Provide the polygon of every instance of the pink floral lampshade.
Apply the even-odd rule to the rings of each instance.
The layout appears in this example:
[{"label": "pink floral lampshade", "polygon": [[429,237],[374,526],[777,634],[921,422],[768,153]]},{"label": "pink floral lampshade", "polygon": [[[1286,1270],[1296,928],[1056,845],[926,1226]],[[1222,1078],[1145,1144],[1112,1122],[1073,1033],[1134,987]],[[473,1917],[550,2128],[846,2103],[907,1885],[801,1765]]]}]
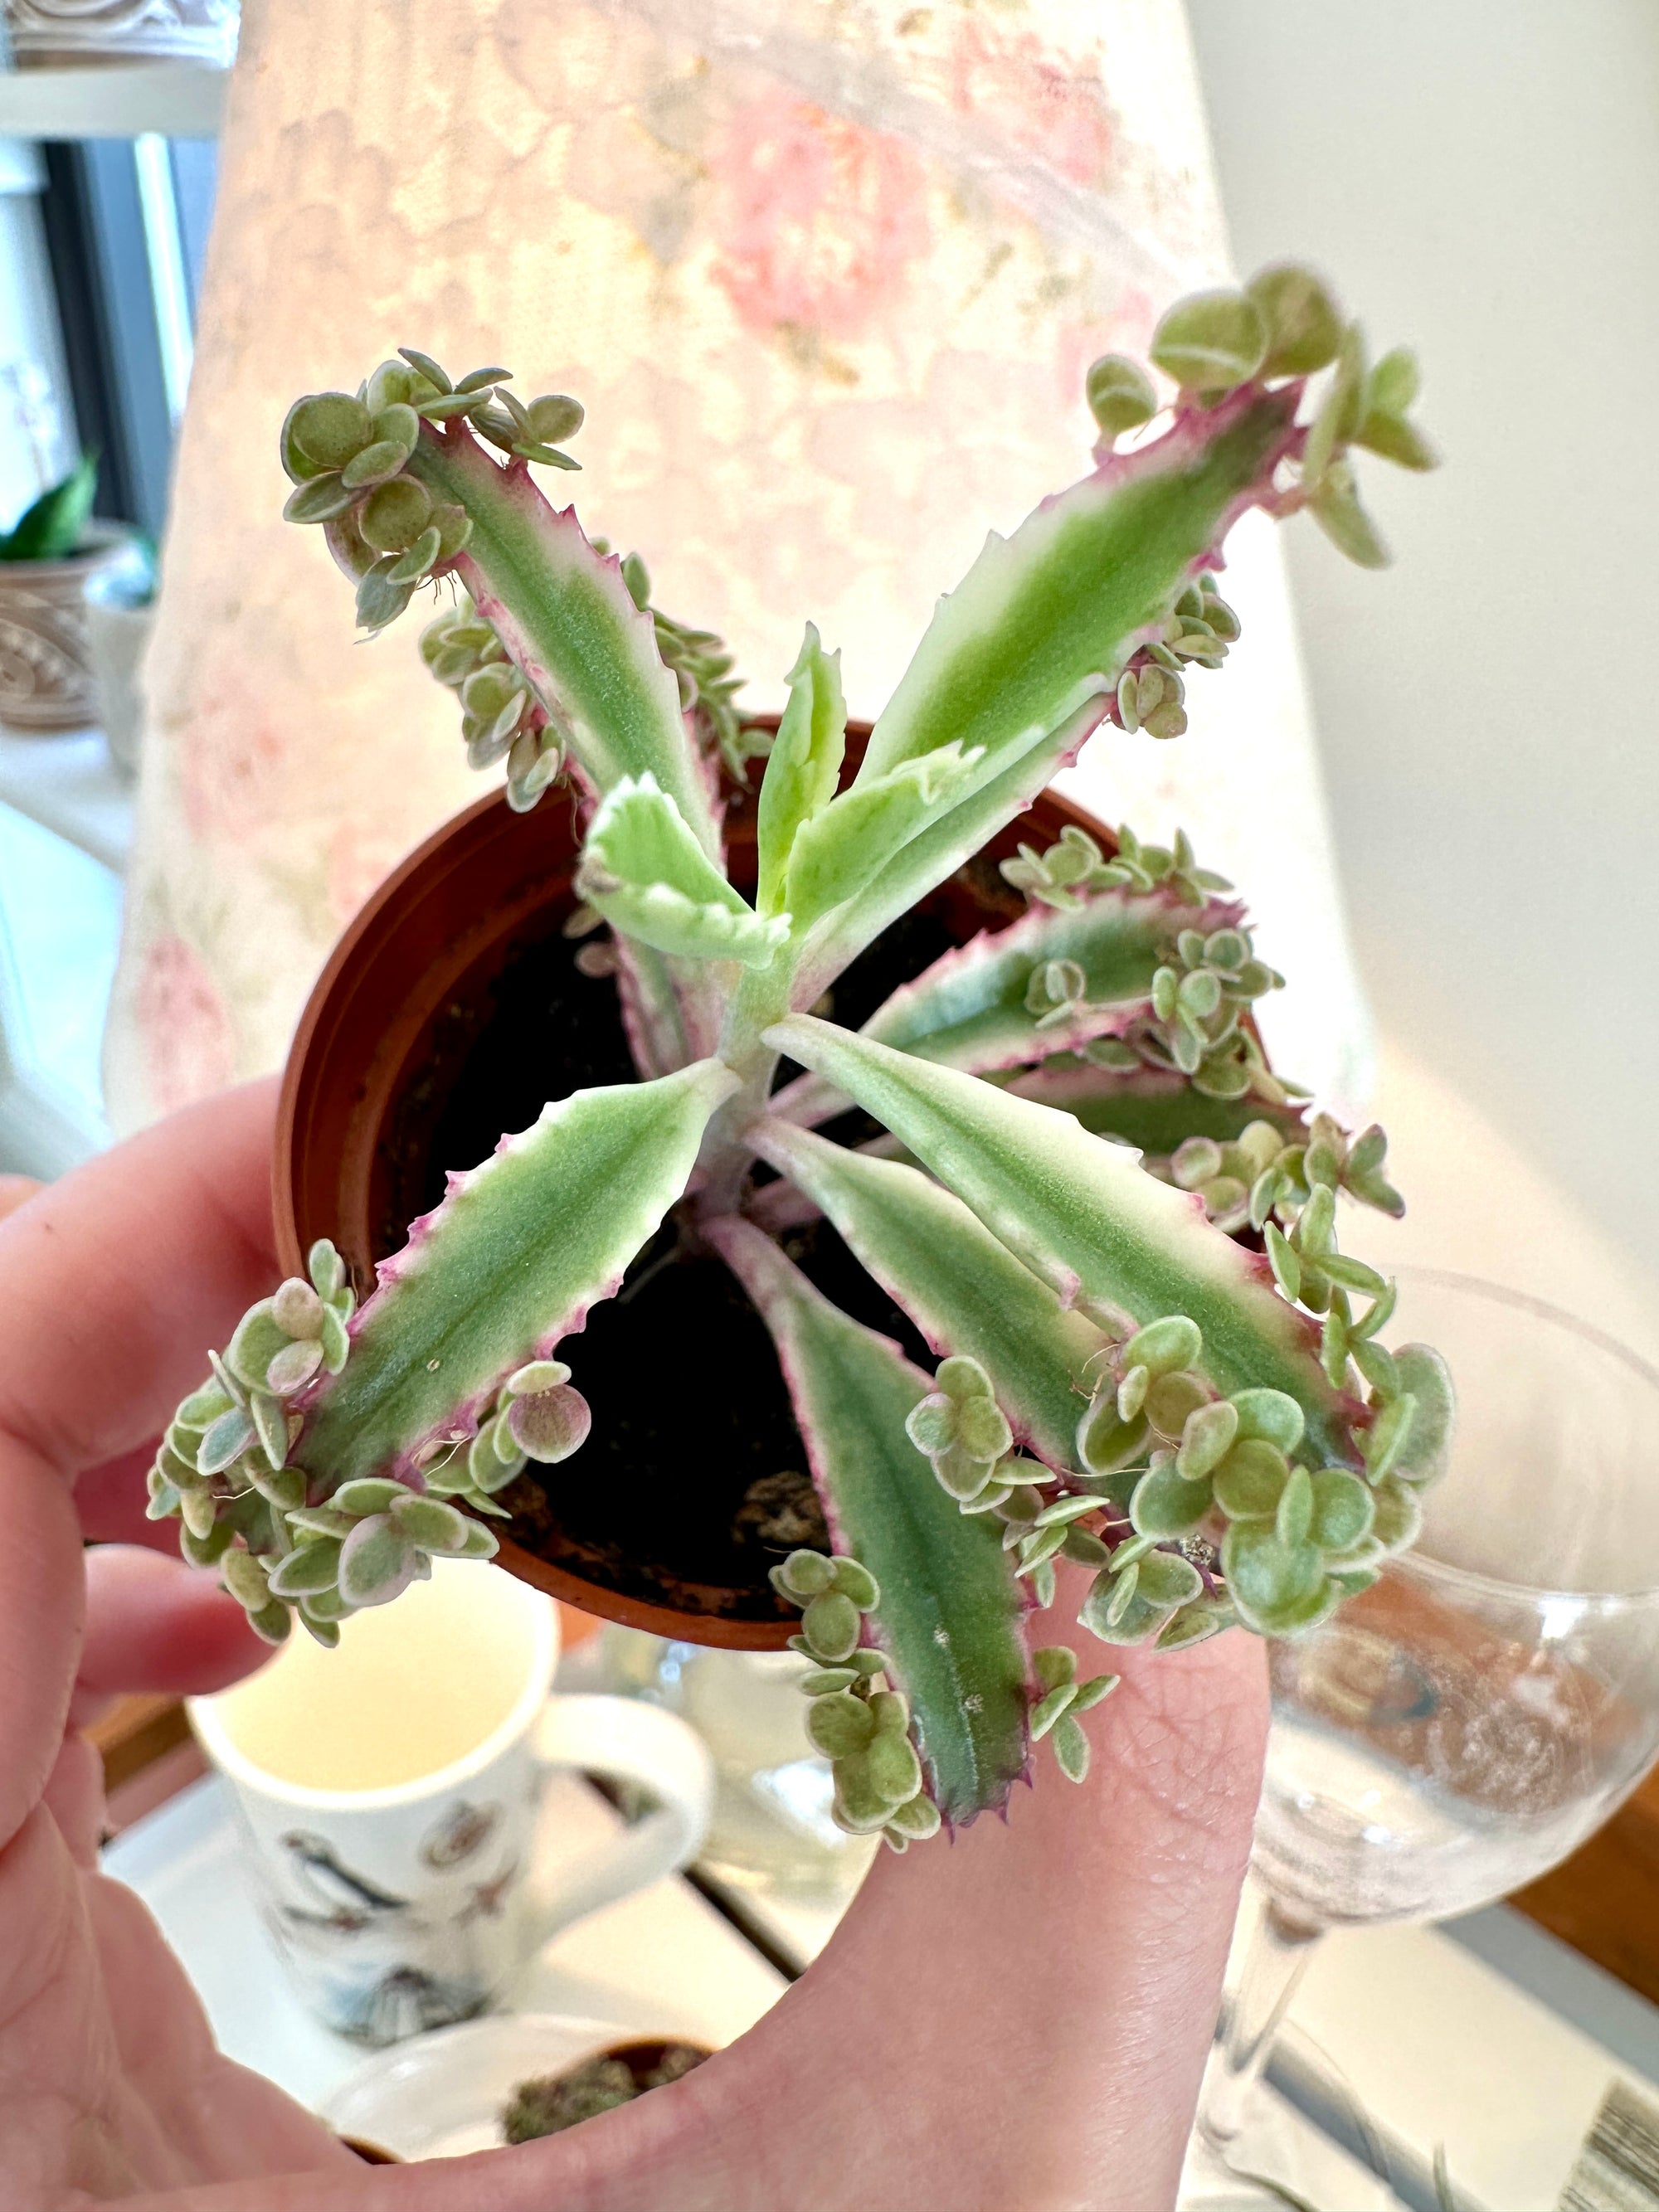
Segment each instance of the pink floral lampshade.
[{"label": "pink floral lampshade", "polygon": [[[586,404],[574,489],[588,529],[645,556],[658,604],[732,641],[757,707],[776,702],[807,616],[843,653],[854,712],[878,708],[940,593],[966,568],[988,527],[1005,528],[1089,465],[1083,370],[1102,349],[1142,347],[1164,301],[1225,267],[1212,174],[1179,0],[1015,0],[1002,8],[869,0],[451,0],[441,9],[360,0],[249,0],[224,143],[222,181],[149,678],[149,729],[129,923],[106,1057],[112,1116],[124,1128],[280,1060],[302,999],[337,931],[392,863],[477,789],[464,767],[453,703],[420,667],[410,620],[370,646],[353,643],[349,595],[316,533],[283,526],[276,433],[293,394],[355,383],[400,343],[419,344],[458,372],[492,361]],[[1194,732],[1172,747],[1109,732],[1073,773],[1088,804],[1154,836],[1185,823],[1206,861],[1237,876],[1297,976],[1295,1064],[1340,1095],[1364,1088],[1364,1022],[1346,954],[1281,580],[1266,533],[1248,542],[1228,587],[1247,630],[1224,674],[1193,684]]]}]

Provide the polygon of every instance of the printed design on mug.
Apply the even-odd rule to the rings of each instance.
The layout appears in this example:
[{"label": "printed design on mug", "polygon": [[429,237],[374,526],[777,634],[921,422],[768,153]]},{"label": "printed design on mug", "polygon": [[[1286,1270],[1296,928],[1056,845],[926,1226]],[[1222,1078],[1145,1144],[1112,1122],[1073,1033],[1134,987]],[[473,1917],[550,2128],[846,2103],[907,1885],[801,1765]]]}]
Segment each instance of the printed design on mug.
[{"label": "printed design on mug", "polygon": [[515,1856],[506,1862],[495,1876],[488,1881],[472,1885],[469,1901],[457,1917],[457,1926],[466,1926],[478,1918],[500,1918],[513,1891],[517,1886],[520,1864]]},{"label": "printed design on mug", "polygon": [[[463,1799],[449,1808],[422,1838],[418,1854],[422,1863],[436,1872],[450,1872],[477,1856],[501,1828],[506,1809],[497,1802],[479,1807]],[[501,1917],[520,1875],[520,1861],[514,1853],[502,1861],[493,1875],[471,1885],[467,1902],[455,1916],[455,1925],[464,1927],[479,1919]]]},{"label": "printed design on mug", "polygon": [[[495,1916],[518,1874],[518,1860],[511,1857],[492,1881],[457,1887],[458,1910],[436,1910],[431,1896],[418,1903],[353,1869],[324,1835],[297,1828],[278,1839],[301,1902],[267,1886],[266,1917],[297,1963],[304,1960],[314,1977],[315,2000],[333,2028],[352,2039],[378,2046],[475,2016],[488,2002],[489,1985],[465,1929],[482,1914]],[[475,1831],[469,1848],[475,1850],[499,1826],[499,1808],[464,1808]],[[453,1813],[432,1834],[459,1828]]]},{"label": "printed design on mug", "polygon": [[497,1832],[504,1817],[504,1809],[498,1802],[479,1807],[462,1799],[447,1811],[422,1839],[419,1853],[422,1862],[434,1871],[445,1872],[458,1867],[474,1856]]},{"label": "printed design on mug", "polygon": [[326,1838],[310,1832],[295,1830],[285,1832],[280,1839],[289,1857],[295,1881],[310,1902],[298,1905],[284,1900],[278,1906],[283,1919],[290,1923],[343,1934],[356,1934],[391,1916],[412,1916],[410,1901],[388,1891],[343,1865]]},{"label": "printed design on mug", "polygon": [[351,1992],[341,1988],[334,1992],[332,2024],[337,2032],[356,2041],[381,2046],[476,2016],[486,2008],[489,1993],[475,1980],[457,1980],[434,1975],[406,1964],[392,1968],[365,1989]]}]

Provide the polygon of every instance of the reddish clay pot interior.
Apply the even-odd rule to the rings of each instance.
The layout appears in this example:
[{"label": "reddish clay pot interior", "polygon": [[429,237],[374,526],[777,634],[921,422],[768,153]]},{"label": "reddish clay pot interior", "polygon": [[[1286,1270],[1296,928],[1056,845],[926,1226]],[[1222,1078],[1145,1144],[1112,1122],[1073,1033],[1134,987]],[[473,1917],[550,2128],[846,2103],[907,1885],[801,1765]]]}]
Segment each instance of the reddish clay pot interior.
[{"label": "reddish clay pot interior", "polygon": [[[526,950],[557,939],[571,908],[578,845],[570,795],[559,790],[527,815],[514,815],[498,791],[458,815],[389,876],[344,933],[302,1013],[285,1073],[276,1126],[273,1196],[279,1255],[290,1273],[315,1238],[331,1237],[346,1258],[361,1297],[373,1288],[374,1263],[398,1246],[434,1169],[472,1167],[501,1130],[531,1117],[478,1122],[467,1158],[446,1156],[459,1139],[446,1104],[477,1041],[496,984]],[[514,1540],[502,1522],[501,1565],[568,1604],[652,1632],[730,1648],[781,1649],[799,1622],[760,1577],[740,1597],[690,1579],[676,1586],[674,1604],[608,1585],[599,1568],[555,1565]],[[1100,831],[1081,811],[1047,794],[926,904],[954,942],[1014,917],[1025,903],[1001,881],[995,865],[1021,842],[1047,845],[1069,821]],[[583,991],[605,994],[605,1035],[586,1039],[580,1017],[564,1036],[579,1064],[549,1070],[547,1096],[558,1097],[586,1083],[628,1079],[617,1052],[609,984],[582,978]],[[732,875],[742,888],[754,882],[753,795],[732,809],[726,825]]]}]

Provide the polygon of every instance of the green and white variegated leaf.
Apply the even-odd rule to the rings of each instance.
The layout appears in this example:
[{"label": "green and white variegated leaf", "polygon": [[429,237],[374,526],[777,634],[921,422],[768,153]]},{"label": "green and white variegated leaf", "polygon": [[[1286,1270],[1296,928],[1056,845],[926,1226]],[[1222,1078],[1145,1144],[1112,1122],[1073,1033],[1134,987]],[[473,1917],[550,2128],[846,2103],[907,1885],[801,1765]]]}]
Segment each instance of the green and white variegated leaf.
[{"label": "green and white variegated leaf", "polygon": [[594,551],[573,510],[555,511],[522,467],[501,468],[489,457],[465,424],[454,422],[441,432],[426,426],[406,467],[439,501],[461,505],[472,521],[471,535],[454,565],[480,612],[492,625],[550,711],[563,710],[574,724],[574,761],[601,795],[626,778],[651,775],[673,801],[711,860],[720,854],[719,826],[710,782],[681,710],[678,686],[658,653],[652,616],[635,606],[616,560]]},{"label": "green and white variegated leaf", "polygon": [[722,1065],[708,1060],[653,1082],[581,1091],[547,1108],[532,1128],[507,1140],[480,1167],[454,1178],[442,1205],[414,1225],[409,1243],[381,1267],[380,1286],[356,1318],[349,1362],[310,1407],[295,1455],[313,1479],[337,1484],[389,1471],[432,1434],[473,1412],[509,1372],[581,1325],[588,1307],[613,1293],[627,1265],[685,1188],[707,1121],[736,1082]]},{"label": "green and white variegated leaf", "polygon": [[740,960],[747,966],[767,968],[788,933],[787,915],[763,918],[754,911],[703,850],[673,802],[649,775],[622,781],[605,795],[588,830],[576,882],[578,894],[619,930],[665,953],[684,957]]},{"label": "green and white variegated leaf", "polygon": [[[668,957],[639,939],[623,934],[612,939],[617,956],[616,977],[618,1005],[635,1066],[646,1079],[668,1073],[710,1051],[714,1040],[694,1041],[692,1032],[696,1009],[687,985],[693,979],[712,980],[710,971],[696,963],[679,963],[678,975]],[[718,1012],[711,1006],[707,1027],[718,1028]]]},{"label": "green and white variegated leaf", "polygon": [[1115,679],[1132,652],[1158,632],[1194,565],[1212,551],[1239,511],[1269,492],[1275,466],[1290,448],[1297,392],[1246,387],[1208,413],[1188,412],[1166,435],[1132,453],[1109,454],[1091,477],[1046,501],[1006,540],[992,536],[961,584],[942,600],[890,702],[876,723],[858,781],[873,781],[949,743],[984,749],[988,769],[1000,773],[1011,746],[1025,749],[1033,732],[1058,726],[1091,688]]},{"label": "green and white variegated leaf", "polygon": [[674,958],[637,938],[613,933],[618,1004],[635,1067],[647,1079],[676,1071],[715,1053],[726,1004],[718,971],[703,960]]},{"label": "green and white variegated leaf", "polygon": [[766,1121],[750,1134],[759,1155],[814,1199],[866,1269],[909,1316],[937,1352],[969,1355],[982,1365],[1016,1436],[1056,1470],[1074,1468],[1077,1424],[1089,1391],[1088,1363],[1106,1347],[1106,1336],[1081,1314],[1069,1310],[951,1193],[911,1167],[853,1152],[787,1124]]},{"label": "green and white variegated leaf", "polygon": [[1087,698],[1057,729],[1034,731],[1032,744],[989,782],[981,785],[905,844],[866,884],[856,900],[833,910],[805,939],[791,995],[796,1006],[811,1006],[868,944],[979,852],[996,832],[1024,811],[1101,721],[1108,703],[1104,694]]},{"label": "green and white variegated leaf", "polygon": [[[864,1025],[865,1036],[941,1064],[977,1073],[1021,1066],[1121,1030],[1149,1004],[1153,976],[1181,930],[1194,927],[1206,934],[1238,920],[1237,905],[1188,908],[1158,892],[1145,896],[1108,890],[1069,912],[1036,906],[1014,924],[945,953],[914,981],[898,988]],[[1026,1009],[1027,988],[1039,963],[1064,959],[1083,971],[1085,989],[1075,1007],[1044,1018]]]},{"label": "green and white variegated leaf", "polygon": [[779,914],[785,907],[785,878],[792,848],[799,829],[828,805],[835,794],[844,752],[846,709],[840,674],[840,653],[825,653],[815,626],[808,623],[800,653],[788,677],[789,697],[766,764],[757,804],[758,875],[756,903],[762,915]]},{"label": "green and white variegated leaf", "polygon": [[1115,1138],[1153,1158],[1167,1158],[1190,1137],[1204,1137],[1222,1144],[1235,1142],[1250,1123],[1266,1119],[1280,1129],[1287,1143],[1302,1143],[1307,1136],[1301,1111],[1294,1106],[1275,1106],[1254,1097],[1234,1099],[1215,1098],[1196,1090],[1188,1078],[1176,1072],[1148,1067],[1119,1073],[1084,1064],[1047,1066],[1017,1074],[1006,1086],[1012,1093],[1068,1112],[1094,1134]]},{"label": "green and white variegated leaf", "polygon": [[1313,1326],[1275,1294],[1267,1264],[1204,1221],[1200,1203],[1150,1176],[1129,1150],[1090,1135],[1071,1115],[1011,1095],[983,1079],[927,1063],[805,1015],[793,1015],[768,1031],[766,1042],[834,1083],[889,1129],[1062,1299],[1121,1313],[1138,1324],[1176,1312],[1188,1316],[1204,1334],[1204,1368],[1224,1393],[1259,1386],[1285,1390],[1304,1407],[1310,1451],[1333,1462],[1356,1462],[1349,1423],[1361,1410],[1330,1387],[1319,1364]]},{"label": "green and white variegated leaf", "polygon": [[977,751],[945,744],[930,755],[898,764],[888,776],[859,781],[799,827],[792,846],[783,896],[799,933],[861,891],[906,845],[954,806],[981,781],[982,756]]},{"label": "green and white variegated leaf", "polygon": [[874,732],[854,789],[949,743],[984,750],[976,787],[893,856],[856,902],[816,930],[801,966],[795,1004],[809,1005],[880,931],[949,875],[1024,807],[1097,723],[1127,659],[1156,635],[1194,567],[1214,556],[1237,515],[1270,494],[1274,471],[1294,441],[1295,389],[1270,392],[1248,387],[1206,412],[1188,412],[1166,435],[1132,453],[1109,454],[1091,477],[1045,502],[1006,540],[993,536],[957,589],[945,598]]},{"label": "green and white variegated leaf", "polygon": [[896,1682],[909,1699],[917,1741],[939,1812],[956,1822],[1001,1805],[1026,1764],[1026,1663],[1019,1624],[1022,1607],[1011,1560],[991,1516],[962,1516],[905,1431],[905,1419],[932,1382],[886,1340],[842,1314],[753,1225],[730,1217],[708,1224],[708,1233],[763,1314],[776,1344],[815,1480],[829,1514],[836,1550],[859,1559],[880,1585],[876,1631]]}]

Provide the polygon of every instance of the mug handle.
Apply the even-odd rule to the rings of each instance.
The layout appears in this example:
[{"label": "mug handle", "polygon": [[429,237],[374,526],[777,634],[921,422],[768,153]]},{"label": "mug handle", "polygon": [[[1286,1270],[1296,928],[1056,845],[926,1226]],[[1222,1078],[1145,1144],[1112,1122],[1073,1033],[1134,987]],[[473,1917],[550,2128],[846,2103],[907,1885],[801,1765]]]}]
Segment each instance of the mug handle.
[{"label": "mug handle", "polygon": [[532,1735],[536,1759],[546,1767],[574,1767],[645,1787],[659,1802],[651,1812],[613,1838],[555,1869],[544,1887],[532,1884],[530,1902],[536,1946],[582,1917],[684,1867],[697,1855],[707,1832],[714,1796],[714,1764],[702,1740],[684,1720],[650,1705],[612,1695],[568,1694],[550,1697]]}]

